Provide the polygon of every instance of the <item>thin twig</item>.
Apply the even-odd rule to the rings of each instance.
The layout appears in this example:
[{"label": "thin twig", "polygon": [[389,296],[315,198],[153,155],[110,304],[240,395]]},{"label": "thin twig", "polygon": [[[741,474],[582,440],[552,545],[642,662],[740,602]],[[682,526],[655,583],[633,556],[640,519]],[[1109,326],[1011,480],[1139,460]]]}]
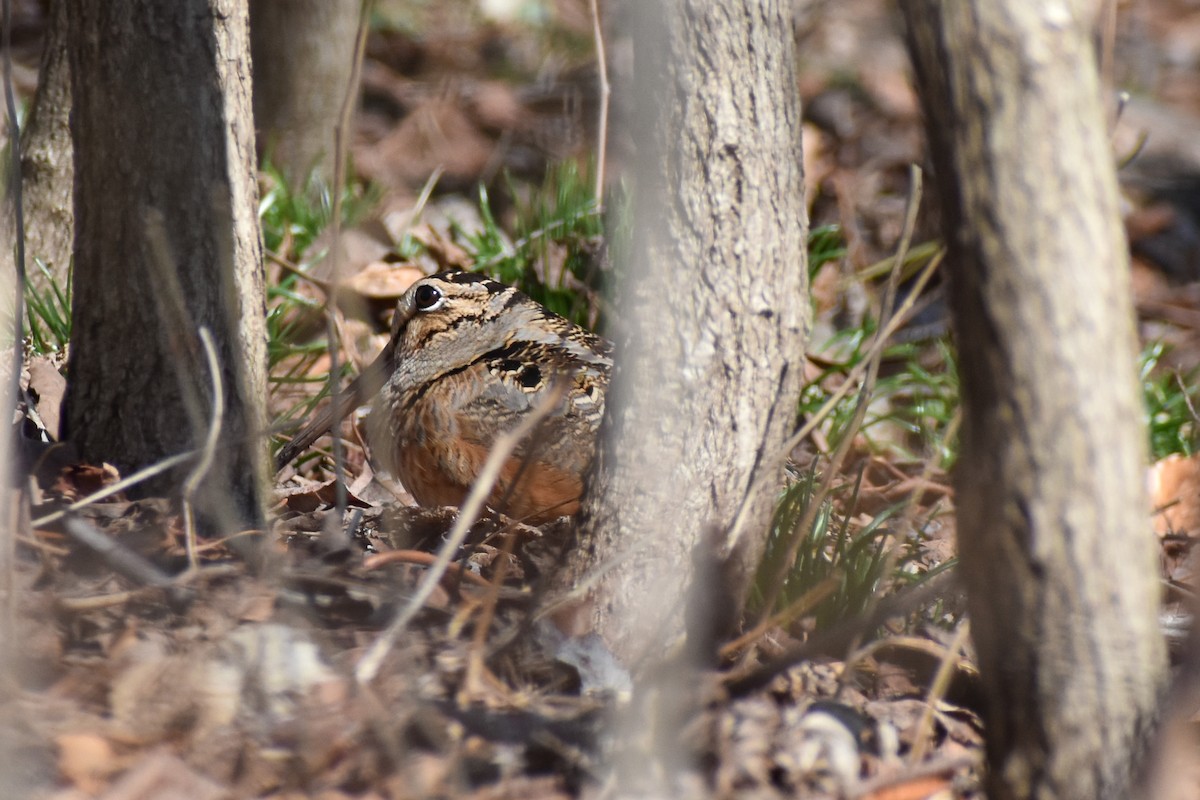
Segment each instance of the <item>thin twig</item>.
[{"label": "thin twig", "polygon": [[131,601],[165,589],[175,598],[181,601],[189,597],[190,591],[185,587],[202,579],[225,578],[241,574],[240,568],[232,564],[217,564],[211,566],[183,572],[173,577],[165,575],[166,583],[159,578],[152,584],[132,589],[87,597],[58,599],[55,604],[58,610],[73,613],[84,613],[125,604]]},{"label": "thin twig", "polygon": [[396,238],[396,245],[403,245],[405,239],[410,233],[412,228],[420,218],[445,170],[444,165],[439,164],[426,180],[412,210]]},{"label": "thin twig", "polygon": [[917,610],[951,590],[957,578],[956,570],[951,568],[918,585],[904,588],[884,600],[869,613],[841,622],[837,626],[814,634],[805,642],[790,648],[779,656],[745,673],[726,677],[726,687],[731,699],[743,697],[767,685],[776,677],[801,662],[822,655],[844,653],[849,644],[865,633],[872,631],[892,617],[904,616]]},{"label": "thin twig", "polygon": [[65,556],[70,554],[70,549],[42,541],[31,535],[18,535],[16,538],[19,543],[32,548],[44,554],[60,557]]},{"label": "thin twig", "polygon": [[53,523],[72,513],[172,469],[197,455],[197,451],[186,451],[144,468],[71,504],[64,508],[33,520],[31,524],[31,528],[41,528]]},{"label": "thin twig", "polygon": [[124,605],[136,599],[147,596],[160,590],[158,586],[141,586],[135,589],[125,590],[99,595],[77,598],[60,598],[56,600],[55,605],[56,610],[68,613],[88,613],[103,609]]},{"label": "thin twig", "polygon": [[497,604],[510,561],[515,540],[515,536],[508,536],[499,551],[493,576],[482,600],[482,606],[476,624],[467,658],[467,665],[463,682],[459,695],[460,699],[468,704],[478,690],[478,686],[485,671],[485,645],[494,617]]},{"label": "thin twig", "polygon": [[224,413],[224,392],[216,350],[211,334],[207,327],[202,326],[198,331],[205,355],[211,379],[213,394],[212,412],[205,440],[198,462],[182,485],[182,499],[186,548],[190,569],[198,568],[197,545],[193,497],[213,464],[222,426]]},{"label": "thin twig", "polygon": [[[330,289],[326,297],[327,313],[327,339],[329,343],[331,407],[340,408],[341,380],[339,358],[339,347],[352,346],[348,338],[338,335],[344,330],[336,302],[337,289],[341,280],[340,243],[343,187],[348,146],[347,139],[357,95],[372,0],[364,0],[361,4],[351,72],[343,99],[337,123],[334,130],[335,156],[334,161],[331,242],[328,256],[331,260]],[[335,417],[331,430],[338,524],[343,519],[348,503],[347,491],[345,486],[343,445],[338,427],[341,418]]]},{"label": "thin twig", "polygon": [[324,434],[336,429],[342,419],[349,415],[359,404],[368,401],[379,389],[386,379],[386,370],[394,349],[394,342],[389,341],[378,357],[367,367],[336,397],[332,397],[328,405],[316,411],[287,444],[278,451],[274,467],[277,472],[285,467]]},{"label": "thin twig", "polygon": [[[340,341],[336,334],[337,325],[335,318],[336,311],[332,308],[332,295],[330,295],[330,306],[327,310],[327,334],[330,369],[329,377],[330,385],[330,409],[340,409],[344,399],[340,386],[341,380],[338,353]],[[335,416],[330,432],[334,467],[334,479],[337,514],[336,518],[340,526],[348,504],[348,497],[344,479],[344,459],[341,433],[338,429],[341,417]]]},{"label": "thin twig", "polygon": [[[434,554],[419,550],[402,549],[383,552],[369,556],[362,561],[362,570],[371,571],[393,563],[410,564],[429,566],[437,562]],[[491,582],[479,575],[457,564],[451,564],[448,568],[448,572],[453,572],[456,577],[483,588],[488,588],[492,586]]]},{"label": "thin twig", "polygon": [[603,197],[605,181],[608,120],[611,90],[608,75],[607,60],[602,27],[597,0],[590,0],[589,5],[593,28],[593,35],[599,73],[599,115],[597,137],[597,152],[595,194],[597,209],[603,209]]},{"label": "thin twig", "polygon": [[[325,294],[332,294],[332,283],[311,275],[305,268],[278,254],[267,250],[266,258],[302,280],[319,289]],[[305,300],[314,307],[320,305],[314,300]]]},{"label": "thin twig", "polygon": [[555,383],[538,405],[529,412],[518,426],[497,438],[481,471],[461,508],[455,523],[438,553],[437,559],[423,577],[416,590],[388,627],[367,651],[357,664],[355,672],[357,680],[362,685],[373,680],[391,648],[409,622],[424,605],[445,573],[471,527],[477,519],[500,474],[501,470],[516,448],[558,405],[566,391],[566,385],[561,381]]},{"label": "thin twig", "polygon": [[338,265],[338,239],[340,232],[343,187],[348,149],[348,134],[357,98],[357,91],[361,78],[362,62],[369,25],[370,12],[373,5],[373,0],[363,0],[361,5],[351,71],[343,98],[334,132],[335,155],[333,164],[334,174],[331,243],[330,255],[332,262],[332,280],[335,285],[340,281]]},{"label": "thin twig", "polygon": [[958,625],[951,643],[942,659],[931,683],[925,699],[925,707],[914,732],[912,749],[909,755],[909,763],[914,766],[923,761],[931,739],[936,705],[945,695],[950,683],[953,671],[958,664],[969,633],[969,620],[963,619]]},{"label": "thin twig", "polygon": [[173,578],[136,552],[124,546],[82,518],[72,516],[67,518],[64,526],[68,534],[75,540],[95,553],[118,574],[142,586],[164,587],[171,584]]},{"label": "thin twig", "polygon": [[780,611],[767,617],[753,628],[720,648],[719,655],[721,659],[727,659],[740,652],[756,641],[770,629],[785,626],[802,616],[824,600],[837,589],[839,583],[837,575],[832,575],[822,580]]}]

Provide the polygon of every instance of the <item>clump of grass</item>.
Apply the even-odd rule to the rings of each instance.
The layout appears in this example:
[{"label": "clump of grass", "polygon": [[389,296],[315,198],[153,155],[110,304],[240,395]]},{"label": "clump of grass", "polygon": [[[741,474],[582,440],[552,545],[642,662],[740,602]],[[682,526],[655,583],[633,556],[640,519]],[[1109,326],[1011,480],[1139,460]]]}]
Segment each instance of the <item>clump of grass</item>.
[{"label": "clump of grass", "polygon": [[[909,462],[936,457],[945,468],[952,465],[957,455],[955,442],[946,440],[946,433],[959,405],[959,387],[955,350],[948,338],[943,337],[924,344],[904,344],[888,347],[882,356],[885,366],[872,391],[873,402],[856,434],[863,436],[868,447],[877,453],[890,454]],[[804,417],[813,416],[828,401],[833,392],[827,388],[832,378],[846,375],[865,358],[875,333],[875,321],[867,319],[861,327],[840,331],[828,345],[830,350],[849,353],[841,360],[827,364],[817,378],[804,388],[798,409]],[[851,427],[858,398],[856,394],[849,394],[834,406],[824,427],[826,437],[835,449]],[[902,439],[894,435],[897,427],[908,436]],[[885,426],[892,428],[883,436]]]},{"label": "clump of grass", "polygon": [[[268,163],[262,167],[261,196],[258,210],[265,248],[279,258],[294,262],[300,256],[308,257],[310,247],[332,222],[333,200],[328,187],[317,181],[308,180],[309,191],[291,188],[280,171]],[[301,277],[287,270],[277,283],[267,286],[268,310],[269,362],[272,368],[290,356],[325,352],[325,344],[298,343],[297,333],[303,326],[303,319],[311,312],[320,308],[320,304],[297,291]],[[342,225],[347,228],[363,218],[379,200],[379,189],[350,178],[342,189]]]},{"label": "clump of grass", "polygon": [[[805,616],[811,617],[818,630],[867,610],[885,585],[916,557],[913,543],[895,543],[887,524],[905,508],[902,502],[878,512],[866,525],[859,527],[851,522],[856,516],[861,478],[824,498],[814,497],[821,479],[814,466],[795,479],[783,493],[775,513],[764,556],[760,565],[758,587],[778,573],[780,560],[785,558],[791,537],[800,536],[801,540],[794,563],[787,572],[776,602],[777,610],[802,600],[813,588],[828,582],[830,587]],[[813,502],[821,503],[808,530],[795,531]],[[750,605],[762,602],[760,592]],[[899,547],[898,556],[891,555],[893,547]],[[840,514],[836,511],[839,504],[845,511]]]},{"label": "clump of grass", "polygon": [[[906,433],[913,446],[909,447],[893,439],[888,443],[899,457],[910,462],[932,458],[944,469],[950,468],[957,459],[957,442],[946,437],[961,401],[955,347],[944,337],[923,346],[907,344],[888,349],[884,356],[896,365],[896,371],[879,379],[876,384],[875,395],[888,399],[883,413],[868,413],[863,426],[868,442],[873,446],[872,431],[885,424],[896,426]],[[936,357],[928,360],[938,367],[927,366],[923,348],[930,348]]]},{"label": "clump of grass", "polygon": [[1199,431],[1196,408],[1191,396],[1195,394],[1195,371],[1185,376],[1162,367],[1162,362],[1169,350],[1163,342],[1153,342],[1144,349],[1139,358],[1139,374],[1142,386],[1150,448],[1153,458],[1160,459],[1173,454],[1190,455],[1194,453]]},{"label": "clump of grass", "polygon": [[25,287],[25,335],[33,353],[39,355],[62,354],[66,352],[71,336],[71,283],[70,275],[61,283],[39,259],[32,262],[45,278],[45,288],[37,289],[29,282]]},{"label": "clump of grass", "polygon": [[582,169],[572,160],[551,167],[542,186],[521,199],[522,192],[509,179],[508,190],[514,201],[514,222],[511,238],[498,223],[486,188],[481,186],[479,192],[479,208],[483,226],[473,234],[458,227],[454,231],[475,261],[475,268],[502,282],[516,286],[549,309],[581,325],[595,327],[594,304],[581,294],[599,289],[602,277],[600,264],[604,239],[604,215],[595,197],[593,169],[590,164]]},{"label": "clump of grass", "polygon": [[821,267],[830,262],[844,257],[847,251],[840,226],[832,224],[814,228],[810,230],[807,243],[809,280],[810,284],[815,278]]},{"label": "clump of grass", "polygon": [[[312,178],[305,182],[306,189],[293,188],[278,168],[267,161],[260,170],[260,198],[258,212],[265,249],[280,257],[294,260],[307,252],[311,244],[332,223],[333,197],[329,185]],[[376,187],[353,178],[353,170],[346,170],[349,176],[342,190],[342,225],[347,228],[362,219],[379,201],[382,192]]]},{"label": "clump of grass", "polygon": [[[839,487],[822,475],[816,462],[793,481],[780,498],[756,585],[758,603],[770,602],[773,607],[758,612],[782,612],[776,619],[784,622],[802,611],[819,629],[867,610],[889,586],[927,579],[930,571],[917,562],[920,533],[897,537],[889,522],[902,513],[906,520],[913,509],[907,500],[876,513],[866,524],[855,523],[863,472],[852,484]],[[841,354],[838,361],[822,360],[822,371],[804,390],[798,410],[805,419],[825,414],[822,430],[836,464],[840,463],[849,437],[860,437],[868,449],[913,461],[931,461],[941,466],[954,459],[952,435],[959,395],[953,351],[945,339],[921,345],[893,345],[882,351],[882,367],[869,388],[871,401],[862,409],[861,390],[835,401],[836,386],[860,371],[875,346],[879,322],[867,316],[859,326],[838,332],[821,350]],[[809,237],[811,280],[825,263],[844,256],[844,245],[837,227],[816,228]]]}]

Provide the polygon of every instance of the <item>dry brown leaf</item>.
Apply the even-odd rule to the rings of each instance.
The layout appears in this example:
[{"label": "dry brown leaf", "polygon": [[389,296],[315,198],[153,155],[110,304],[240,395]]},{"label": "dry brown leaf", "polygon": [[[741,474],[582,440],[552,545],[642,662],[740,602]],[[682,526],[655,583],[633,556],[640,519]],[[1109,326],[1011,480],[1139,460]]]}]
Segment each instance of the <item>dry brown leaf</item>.
[{"label": "dry brown leaf", "polygon": [[108,463],[98,466],[86,464],[69,466],[63,469],[54,484],[51,491],[60,495],[66,500],[73,501],[94,493],[120,480],[121,476],[115,467]]},{"label": "dry brown leaf", "polygon": [[114,752],[111,744],[105,737],[90,733],[70,733],[59,735],[55,740],[58,750],[58,766],[62,775],[79,789],[88,794],[96,794],[102,789],[108,778],[121,769],[121,765]]},{"label": "dry brown leaf", "polygon": [[1159,461],[1151,467],[1148,482],[1152,505],[1155,510],[1153,521],[1155,531],[1161,536],[1168,534],[1200,535],[1200,455],[1190,456],[1172,455]]},{"label": "dry brown leaf", "polygon": [[414,283],[426,274],[417,267],[390,263],[385,261],[375,261],[366,265],[356,274],[344,282],[343,287],[352,290],[369,299],[395,301]]},{"label": "dry brown leaf", "polygon": [[[337,487],[335,478],[326,481],[309,483],[301,486],[284,486],[276,489],[276,495],[286,503],[288,510],[300,513],[307,513],[337,504]],[[368,509],[371,505],[347,488],[346,497],[348,505]]]},{"label": "dry brown leaf", "polygon": [[38,356],[32,359],[28,368],[30,376],[29,388],[38,395],[37,411],[47,431],[56,442],[59,438],[60,424],[60,412],[66,388],[66,380],[49,358]]}]

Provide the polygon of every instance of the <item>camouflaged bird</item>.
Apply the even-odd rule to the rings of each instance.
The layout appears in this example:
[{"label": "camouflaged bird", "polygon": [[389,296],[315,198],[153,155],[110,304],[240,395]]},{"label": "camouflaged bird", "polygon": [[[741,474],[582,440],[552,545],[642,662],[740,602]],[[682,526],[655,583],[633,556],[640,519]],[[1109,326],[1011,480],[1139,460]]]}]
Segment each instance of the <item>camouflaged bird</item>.
[{"label": "camouflaged bird", "polygon": [[376,459],[399,479],[420,505],[459,505],[464,500],[498,436],[511,429],[550,395],[556,382],[564,384],[564,394],[535,432],[509,457],[487,502],[513,518],[539,523],[578,511],[583,475],[592,460],[612,364],[610,343],[546,309],[520,291],[475,273],[451,270],[423,278],[412,285],[398,302],[390,340],[380,358],[345,392],[339,406],[315,417],[280,453],[276,466],[283,467],[333,425],[366,396],[374,395],[367,431]]}]

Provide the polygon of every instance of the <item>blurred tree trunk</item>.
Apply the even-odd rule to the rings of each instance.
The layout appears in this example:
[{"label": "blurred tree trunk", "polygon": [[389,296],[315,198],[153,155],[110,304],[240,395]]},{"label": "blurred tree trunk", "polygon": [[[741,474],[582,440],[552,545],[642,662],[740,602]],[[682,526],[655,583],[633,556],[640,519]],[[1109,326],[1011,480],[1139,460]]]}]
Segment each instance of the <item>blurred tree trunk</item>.
[{"label": "blurred tree trunk", "polygon": [[103,3],[73,3],[69,20],[76,175],[75,192],[76,243],[73,330],[65,417],[68,435],[88,462],[110,461],[125,473],[201,444],[213,415],[211,379],[196,332],[201,325],[212,330],[221,367],[225,408],[217,459],[204,484],[202,510],[226,529],[259,524],[266,462],[263,432],[266,364],[265,305],[256,205],[246,9],[234,0],[109,0]]},{"label": "blurred tree trunk", "polygon": [[[27,125],[22,133],[22,170],[27,254],[29,258],[41,260],[62,287],[66,286],[74,234],[72,198],[73,178],[72,144],[69,123],[71,106],[70,77],[67,48],[67,0],[49,0],[44,43],[37,90]],[[28,276],[32,286],[44,289],[46,281],[40,270],[33,267],[31,260],[28,266]]]},{"label": "blurred tree trunk", "polygon": [[254,116],[259,139],[259,158],[269,157],[293,187],[303,187],[310,177],[331,184],[333,179],[334,133],[351,76],[360,9],[360,0],[250,0],[251,38],[254,73]]},{"label": "blurred tree trunk", "polygon": [[800,120],[790,16],[781,0],[728,7],[699,0],[675,0],[661,4],[628,4],[635,57],[633,133],[636,143],[632,253],[624,265],[615,308],[619,310],[617,369],[608,398],[605,439],[584,501],[567,581],[602,575],[582,615],[626,664],[669,644],[683,629],[683,591],[690,578],[693,550],[703,537],[732,562],[730,590],[740,602],[763,547],[783,466],[781,447],[795,423],[808,321],[806,274],[806,212],[803,204]]},{"label": "blurred tree trunk", "polygon": [[1156,622],[1158,577],[1144,491],[1145,441],[1135,368],[1136,346],[1127,255],[1119,214],[1113,155],[1108,143],[1090,35],[1092,5],[1081,2],[1038,5],[1020,2],[903,0],[904,12],[943,203],[964,404],[964,423],[957,481],[959,548],[982,675],[988,692],[987,737],[991,798],[1130,798],[1135,789],[1165,676],[1165,652]]}]

